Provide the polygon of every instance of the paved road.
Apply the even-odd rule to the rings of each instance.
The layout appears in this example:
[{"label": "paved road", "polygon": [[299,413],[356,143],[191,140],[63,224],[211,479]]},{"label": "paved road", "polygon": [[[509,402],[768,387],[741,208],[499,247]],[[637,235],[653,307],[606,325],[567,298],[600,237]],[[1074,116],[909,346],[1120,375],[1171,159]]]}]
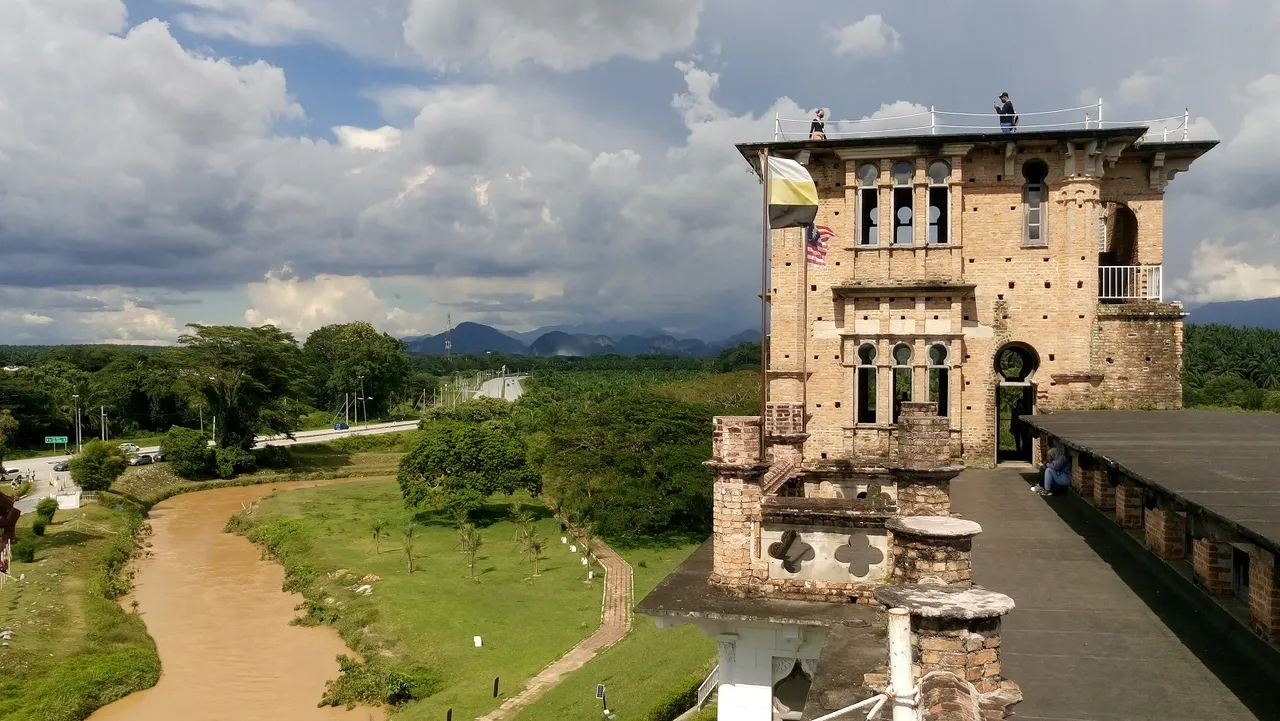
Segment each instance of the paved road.
[{"label": "paved road", "polygon": [[523,392],[519,377],[507,377],[494,379],[484,382],[473,397],[478,398],[482,397],[501,398],[512,401],[519,399]]},{"label": "paved road", "polygon": [[[292,440],[284,436],[258,436],[257,441],[258,445],[287,446],[298,444],[317,443],[353,435],[372,435],[411,430],[417,426],[418,421],[402,421],[354,427],[345,431],[337,431],[330,429],[297,432]],[[9,468],[19,468],[25,473],[35,472],[37,480],[36,489],[25,498],[15,504],[22,513],[33,512],[38,501],[52,494],[52,488],[48,483],[48,479],[56,477],[65,480],[69,483],[69,475],[55,473],[52,469],[53,465],[60,461],[68,460],[70,456],[56,456],[6,461],[4,465]],[[157,445],[141,448],[141,453],[151,453],[160,449]]]},{"label": "paved road", "polygon": [[1038,721],[1265,721],[1280,716],[1275,694],[1280,685],[1280,666],[1269,660],[1246,630],[1182,580],[1163,572],[1167,568],[1127,536],[1114,523],[1073,494],[1044,498],[1028,492],[1028,482],[1015,470],[967,471],[952,483],[952,510],[983,525],[973,547],[974,579],[980,585],[1012,596],[1018,607],[1004,620],[1001,662],[1005,676],[1021,684],[1026,700],[1016,708],[1017,718]]}]

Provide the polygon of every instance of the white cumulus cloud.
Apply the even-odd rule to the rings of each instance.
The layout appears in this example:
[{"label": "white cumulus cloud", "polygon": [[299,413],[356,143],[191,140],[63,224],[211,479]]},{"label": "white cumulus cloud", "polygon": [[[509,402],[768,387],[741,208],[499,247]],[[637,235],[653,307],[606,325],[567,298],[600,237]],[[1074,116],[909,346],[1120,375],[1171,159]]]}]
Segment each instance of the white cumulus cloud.
[{"label": "white cumulus cloud", "polygon": [[880,14],[870,14],[860,20],[842,28],[831,30],[830,35],[837,42],[833,51],[838,55],[845,55],[862,58],[881,57],[900,51],[902,47],[901,36],[898,31],[888,24]]},{"label": "white cumulus cloud", "polygon": [[1236,300],[1248,300],[1280,296],[1280,265],[1269,262],[1250,263],[1240,257],[1243,250],[1239,245],[1231,245],[1218,240],[1200,242],[1193,251],[1191,267],[1186,278],[1174,283],[1174,288],[1187,302],[1196,303]]}]

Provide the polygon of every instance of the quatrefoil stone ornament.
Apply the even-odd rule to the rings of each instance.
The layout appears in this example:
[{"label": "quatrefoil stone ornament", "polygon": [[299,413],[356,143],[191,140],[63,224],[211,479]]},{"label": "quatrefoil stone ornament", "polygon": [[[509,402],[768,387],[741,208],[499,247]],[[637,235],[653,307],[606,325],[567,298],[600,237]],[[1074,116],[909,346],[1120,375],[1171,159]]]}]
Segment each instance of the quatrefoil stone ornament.
[{"label": "quatrefoil stone ornament", "polygon": [[793,530],[788,530],[783,533],[780,541],[770,545],[768,553],[771,557],[781,561],[782,568],[790,573],[797,573],[801,568],[803,563],[814,559],[816,555],[813,547],[802,541],[798,533]]},{"label": "quatrefoil stone ornament", "polygon": [[848,564],[849,573],[856,577],[864,577],[869,573],[871,566],[881,563],[885,558],[884,551],[871,545],[869,536],[865,534],[856,534],[850,536],[847,543],[837,548],[835,554],[835,559],[842,564]]}]

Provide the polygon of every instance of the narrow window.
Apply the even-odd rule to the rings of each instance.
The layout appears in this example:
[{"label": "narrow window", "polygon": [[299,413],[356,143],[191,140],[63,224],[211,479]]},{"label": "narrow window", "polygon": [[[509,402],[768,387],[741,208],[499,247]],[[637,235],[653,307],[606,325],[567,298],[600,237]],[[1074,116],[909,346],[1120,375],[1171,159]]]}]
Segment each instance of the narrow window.
[{"label": "narrow window", "polygon": [[937,343],[929,347],[929,401],[937,403],[938,415],[944,417],[948,416],[949,400],[949,375],[948,360],[949,352],[945,344]]},{"label": "narrow window", "polygon": [[1047,243],[1045,232],[1045,215],[1047,195],[1046,182],[1048,171],[1047,165],[1042,160],[1031,160],[1023,166],[1023,174],[1026,181],[1024,188],[1024,245],[1040,246]]},{"label": "narrow window", "polygon": [[874,246],[879,244],[879,206],[879,190],[876,186],[880,172],[878,166],[869,163],[861,166],[858,171],[860,218],[859,245]]},{"label": "narrow window", "polygon": [[860,424],[874,424],[876,420],[877,392],[876,374],[877,370],[875,365],[876,353],[876,346],[871,343],[863,343],[858,350],[858,361],[856,385],[856,422]]},{"label": "narrow window", "polygon": [[944,161],[939,160],[931,163],[928,169],[929,182],[928,195],[928,243],[933,244],[949,244],[949,217],[950,195],[949,181],[951,173],[951,167]]},{"label": "narrow window", "polygon": [[914,173],[914,168],[911,163],[901,162],[894,165],[892,172],[894,184],[893,193],[894,227],[894,245],[912,245],[914,241],[913,236],[913,189],[911,184]]},{"label": "narrow window", "polygon": [[911,348],[905,344],[900,344],[894,347],[892,354],[893,367],[892,386],[893,405],[892,414],[893,422],[897,424],[900,414],[900,407],[903,402],[912,402],[912,369],[911,365],[912,355]]}]

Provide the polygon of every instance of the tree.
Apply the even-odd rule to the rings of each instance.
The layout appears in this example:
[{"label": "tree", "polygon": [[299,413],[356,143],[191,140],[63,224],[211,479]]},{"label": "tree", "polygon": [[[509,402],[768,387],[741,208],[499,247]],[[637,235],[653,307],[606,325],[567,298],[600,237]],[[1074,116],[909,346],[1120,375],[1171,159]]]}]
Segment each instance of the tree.
[{"label": "tree", "polygon": [[423,438],[401,461],[397,477],[405,502],[411,506],[430,504],[442,505],[461,515],[468,515],[483,504],[488,497],[496,493],[510,494],[522,489],[536,493],[540,486],[540,477],[526,465],[526,451],[523,441],[510,426],[495,422],[471,424],[454,421],[439,421],[425,424]]},{"label": "tree", "polygon": [[536,577],[540,575],[539,566],[541,555],[545,548],[545,540],[535,533],[527,539],[527,546],[529,550],[529,557],[533,567],[533,576]]},{"label": "tree", "polygon": [[198,479],[207,477],[213,472],[214,452],[207,444],[205,435],[196,430],[175,426],[170,429],[161,442],[160,447],[170,463],[171,467],[177,475],[190,479]]},{"label": "tree", "polygon": [[483,538],[477,528],[472,523],[465,523],[458,529],[459,544],[467,564],[471,580],[475,580],[475,569],[477,554],[483,542]]},{"label": "tree", "polygon": [[402,547],[407,563],[407,569],[410,574],[414,573],[413,554],[416,528],[415,523],[411,522],[405,526],[402,535]]},{"label": "tree", "polygon": [[386,536],[386,521],[382,519],[376,519],[372,525],[372,536],[375,549],[375,555],[380,554],[380,540]]},{"label": "tree", "polygon": [[19,427],[19,422],[12,415],[11,411],[8,408],[0,409],[0,465],[4,461],[9,439]]},{"label": "tree", "polygon": [[104,491],[109,489],[114,481],[123,473],[126,467],[126,460],[123,452],[117,445],[95,439],[84,445],[82,452],[72,458],[69,469],[73,481],[85,491]]},{"label": "tree", "polygon": [[324,326],[310,334],[302,348],[312,377],[314,403],[320,408],[336,409],[350,393],[353,400],[362,390],[367,401],[356,408],[376,416],[384,414],[393,404],[393,397],[402,391],[410,369],[410,360],[400,340],[386,333],[380,333],[367,321]]},{"label": "tree", "polygon": [[237,447],[245,451],[251,450],[257,433],[291,433],[299,425],[296,410],[290,411],[288,401],[292,398],[296,403],[302,378],[302,357],[293,335],[269,325],[255,328],[188,324],[194,332],[179,337],[180,348],[174,350],[174,360],[182,366],[181,378],[208,406],[217,423],[216,445],[221,448]]}]

